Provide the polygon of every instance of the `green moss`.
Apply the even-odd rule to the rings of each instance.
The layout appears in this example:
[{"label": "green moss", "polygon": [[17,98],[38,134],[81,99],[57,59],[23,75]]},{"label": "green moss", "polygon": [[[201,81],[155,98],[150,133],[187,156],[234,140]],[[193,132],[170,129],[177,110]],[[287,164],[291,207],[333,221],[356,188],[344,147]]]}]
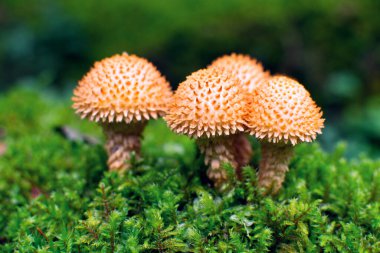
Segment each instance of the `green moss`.
[{"label": "green moss", "polygon": [[144,133],[143,152],[145,159],[134,164],[133,169],[121,176],[107,171],[105,153],[100,145],[93,145],[67,140],[53,130],[57,125],[66,124],[101,138],[101,130],[95,125],[78,119],[73,113],[68,102],[57,103],[50,99],[44,99],[32,91],[16,90],[0,98],[0,127],[5,129],[6,134],[2,141],[7,145],[6,153],[0,157],[0,252],[7,252],[248,252],[380,252],[380,162],[363,157],[348,160],[344,157],[345,147],[342,143],[331,153],[324,152],[318,144],[298,146],[282,191],[275,197],[265,197],[257,190],[255,171],[250,167],[244,168],[244,181],[238,181],[232,176],[223,192],[219,193],[209,187],[201,159],[197,157],[194,143],[186,137],[176,136],[167,129],[163,121],[150,122]]}]

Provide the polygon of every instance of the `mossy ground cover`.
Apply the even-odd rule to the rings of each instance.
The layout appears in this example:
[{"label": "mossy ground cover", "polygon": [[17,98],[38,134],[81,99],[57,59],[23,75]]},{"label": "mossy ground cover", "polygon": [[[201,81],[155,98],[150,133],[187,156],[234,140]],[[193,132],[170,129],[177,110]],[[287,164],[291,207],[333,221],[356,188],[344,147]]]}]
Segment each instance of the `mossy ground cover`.
[{"label": "mossy ground cover", "polygon": [[[7,147],[0,157],[0,252],[265,252],[380,252],[380,162],[363,156],[347,159],[344,155],[346,146],[339,144],[333,153],[325,153],[317,144],[298,146],[282,191],[276,197],[264,197],[256,187],[257,183],[254,169],[248,166],[244,170],[244,178],[241,182],[234,178],[231,167],[225,166],[230,173],[229,182],[221,193],[211,188],[205,174],[205,168],[193,141],[170,132],[163,121],[150,122],[144,133],[143,149],[144,161],[133,161],[133,169],[122,175],[106,171],[106,155],[101,145],[93,145],[65,138],[55,128],[65,125],[103,141],[101,130],[94,124],[78,119],[70,108],[70,102],[43,96],[36,92],[23,89],[15,89],[0,97],[0,128],[3,133],[0,142]],[[251,163],[256,169],[259,153],[257,142],[252,140],[256,153]]]}]

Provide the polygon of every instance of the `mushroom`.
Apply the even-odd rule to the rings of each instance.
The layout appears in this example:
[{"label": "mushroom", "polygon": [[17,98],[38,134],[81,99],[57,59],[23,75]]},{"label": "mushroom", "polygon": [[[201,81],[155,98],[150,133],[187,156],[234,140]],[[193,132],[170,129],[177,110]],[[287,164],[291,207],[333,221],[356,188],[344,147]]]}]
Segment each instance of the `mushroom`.
[{"label": "mushroom", "polygon": [[284,180],[293,151],[293,146],[301,142],[312,142],[316,137],[317,133],[320,134],[324,124],[324,119],[322,119],[322,111],[315,103],[310,96],[309,92],[305,89],[303,85],[292,79],[284,76],[275,76],[267,80],[267,82],[255,91],[251,99],[247,114],[247,122],[249,126],[250,134],[255,136],[261,141],[262,155],[258,174],[259,186],[265,188],[267,193],[274,194],[278,192],[281,187]]},{"label": "mushroom", "polygon": [[199,147],[201,152],[205,155],[205,164],[209,166],[207,173],[208,177],[213,181],[216,187],[220,187],[227,178],[226,172],[221,167],[222,163],[227,162],[231,164],[234,168],[238,167],[238,158],[236,156],[233,144],[238,133],[245,130],[244,109],[246,106],[246,97],[239,84],[239,80],[234,78],[218,69],[203,69],[195,72],[188,76],[185,81],[180,84],[169,106],[168,113],[164,118],[169,126],[175,133],[184,134],[196,139],[196,142]]},{"label": "mushroom", "polygon": [[255,59],[247,55],[233,53],[230,55],[225,55],[214,60],[208,68],[219,68],[225,71],[239,79],[242,86],[245,91],[251,93],[258,87],[265,82],[266,79],[270,77],[270,73],[267,71],[265,71],[261,63]]},{"label": "mushroom", "polygon": [[73,103],[73,107],[80,116],[99,123],[103,129],[106,136],[106,141],[105,148],[108,154],[108,166],[110,170],[124,170],[130,167],[129,161],[133,151],[138,158],[140,154],[140,141],[143,130],[148,120],[152,118],[156,119],[165,113],[167,104],[171,98],[172,92],[169,84],[152,63],[135,55],[130,55],[124,53],[118,56],[118,54],[95,63],[91,70],[80,80],[78,86],[74,89]]},{"label": "mushroom", "polygon": [[[266,79],[270,77],[269,71],[265,71],[261,63],[255,59],[247,55],[232,53],[232,54],[223,56],[218,58],[211,63],[207,68],[218,68],[239,79],[243,90],[249,93],[253,93],[255,89],[265,82]],[[240,167],[248,164],[252,156],[252,148],[250,143],[248,139],[244,133],[240,133],[235,139],[234,143],[235,153]],[[237,173],[240,174],[240,169]]]}]

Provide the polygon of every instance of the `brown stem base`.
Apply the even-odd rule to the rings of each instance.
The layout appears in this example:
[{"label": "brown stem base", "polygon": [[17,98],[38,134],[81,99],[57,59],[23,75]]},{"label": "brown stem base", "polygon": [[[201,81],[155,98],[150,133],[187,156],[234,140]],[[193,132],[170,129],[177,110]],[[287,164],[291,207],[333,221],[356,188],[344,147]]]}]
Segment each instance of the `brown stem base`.
[{"label": "brown stem base", "polygon": [[290,160],[293,154],[293,147],[287,144],[263,142],[261,146],[262,150],[262,156],[261,161],[259,167],[258,177],[258,181],[259,187],[266,188],[266,194],[275,194],[281,189],[288,167]]},{"label": "brown stem base", "polygon": [[225,170],[221,167],[223,163],[230,163],[235,169],[238,165],[234,156],[233,139],[230,135],[225,137],[216,137],[208,139],[198,139],[197,143],[200,149],[201,153],[203,153],[205,157],[205,164],[209,166],[207,173],[207,177],[214,182],[215,187],[219,188],[227,179],[227,174]]},{"label": "brown stem base", "polygon": [[233,137],[234,156],[237,163],[237,167],[236,172],[237,176],[241,179],[241,168],[249,164],[250,161],[252,156],[252,149],[251,144],[245,134],[238,134]]},{"label": "brown stem base", "polygon": [[130,160],[133,151],[136,155],[136,159],[140,157],[141,142],[141,138],[142,132],[145,126],[145,123],[132,123],[128,124],[122,123],[114,123],[112,124],[103,125],[103,129],[107,139],[105,146],[106,151],[108,155],[108,159],[107,163],[109,170],[114,171],[122,171],[126,170],[130,168]]}]

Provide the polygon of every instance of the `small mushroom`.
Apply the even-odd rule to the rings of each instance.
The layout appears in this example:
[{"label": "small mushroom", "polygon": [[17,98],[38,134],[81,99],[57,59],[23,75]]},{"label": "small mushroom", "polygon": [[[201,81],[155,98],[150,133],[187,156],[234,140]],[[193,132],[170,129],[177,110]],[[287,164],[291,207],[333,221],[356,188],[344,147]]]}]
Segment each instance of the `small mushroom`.
[{"label": "small mushroom", "polygon": [[238,167],[238,158],[236,156],[233,144],[237,135],[245,130],[244,109],[246,106],[246,97],[239,84],[239,80],[234,78],[218,69],[203,69],[193,73],[187,77],[185,81],[180,84],[169,107],[167,115],[164,118],[169,126],[174,132],[187,135],[196,139],[196,141],[201,151],[205,156],[205,164],[209,166],[207,173],[208,177],[213,181],[216,187],[220,187],[227,178],[226,172],[221,168],[222,162],[229,162],[234,168]]},{"label": "small mushroom", "polygon": [[277,193],[281,187],[284,180],[293,151],[293,146],[301,142],[312,142],[316,137],[317,133],[321,133],[324,123],[321,110],[315,103],[310,96],[309,92],[305,89],[303,85],[292,79],[284,76],[275,76],[267,80],[265,84],[256,90],[251,98],[250,104],[247,115],[247,122],[249,126],[251,135],[255,136],[261,140],[262,156],[259,167],[258,178],[260,186],[266,189],[266,193],[273,194]]},{"label": "small mushroom", "polygon": [[111,56],[95,63],[91,70],[80,80],[78,86],[74,89],[73,103],[73,107],[80,116],[99,123],[102,127],[106,136],[106,141],[105,148],[108,154],[108,166],[110,170],[124,170],[130,167],[129,161],[133,151],[137,157],[140,155],[140,141],[143,130],[148,120],[152,118],[157,118],[164,115],[167,105],[172,95],[171,89],[169,84],[152,63],[143,58],[133,55],[124,54]]},{"label": "small mushroom", "polygon": [[214,60],[208,68],[219,68],[225,71],[239,79],[242,86],[245,91],[251,93],[258,87],[265,82],[266,79],[270,77],[270,73],[267,71],[265,71],[261,63],[255,59],[247,55],[233,53],[230,55],[225,55]]}]

